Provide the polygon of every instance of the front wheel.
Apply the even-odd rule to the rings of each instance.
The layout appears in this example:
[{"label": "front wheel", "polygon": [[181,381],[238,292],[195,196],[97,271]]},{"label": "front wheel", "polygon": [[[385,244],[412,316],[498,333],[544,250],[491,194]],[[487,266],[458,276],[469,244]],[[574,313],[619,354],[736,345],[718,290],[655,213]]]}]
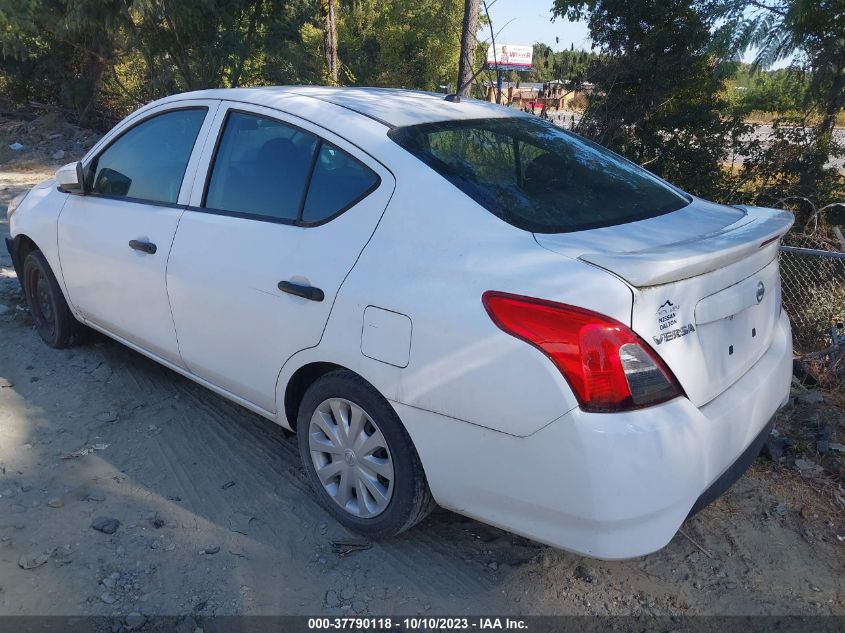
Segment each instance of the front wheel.
[{"label": "front wheel", "polygon": [[46,344],[54,348],[64,348],[73,345],[81,331],[82,327],[72,314],[55,277],[43,253],[35,249],[26,256],[23,266],[23,285],[26,299],[38,333]]},{"label": "front wheel", "polygon": [[308,388],[300,406],[297,423],[298,445],[308,477],[322,505],[345,527],[374,539],[392,536],[412,527],[430,513],[435,505],[430,493],[420,460],[408,435],[390,404],[368,383],[352,372],[340,370],[326,374]]}]

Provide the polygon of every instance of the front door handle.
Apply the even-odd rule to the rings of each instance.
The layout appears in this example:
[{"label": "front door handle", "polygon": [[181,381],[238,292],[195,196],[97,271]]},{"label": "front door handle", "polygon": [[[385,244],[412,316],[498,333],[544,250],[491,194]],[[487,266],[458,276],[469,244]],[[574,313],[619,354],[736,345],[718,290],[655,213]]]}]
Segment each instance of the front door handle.
[{"label": "front door handle", "polygon": [[313,301],[320,302],[324,300],[324,293],[321,289],[316,287],[298,284],[286,281],[280,281],[277,286],[281,291]]},{"label": "front door handle", "polygon": [[151,255],[156,253],[157,249],[156,244],[150,242],[135,240],[130,240],[129,243],[130,248],[146,253]]}]

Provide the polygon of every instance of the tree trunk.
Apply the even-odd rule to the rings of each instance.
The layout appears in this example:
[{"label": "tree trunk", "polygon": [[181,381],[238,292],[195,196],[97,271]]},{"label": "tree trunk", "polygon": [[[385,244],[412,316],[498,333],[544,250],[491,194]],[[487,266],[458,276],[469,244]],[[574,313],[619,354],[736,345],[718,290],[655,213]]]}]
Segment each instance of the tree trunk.
[{"label": "tree trunk", "polygon": [[479,4],[479,0],[465,0],[465,7],[462,28],[458,78],[456,93],[462,96],[469,96],[473,74],[474,52],[476,44],[476,38]]},{"label": "tree trunk", "polygon": [[338,66],[337,43],[337,34],[335,14],[335,0],[321,0],[321,17],[323,25],[323,32],[322,45],[328,83],[331,85],[338,85]]}]

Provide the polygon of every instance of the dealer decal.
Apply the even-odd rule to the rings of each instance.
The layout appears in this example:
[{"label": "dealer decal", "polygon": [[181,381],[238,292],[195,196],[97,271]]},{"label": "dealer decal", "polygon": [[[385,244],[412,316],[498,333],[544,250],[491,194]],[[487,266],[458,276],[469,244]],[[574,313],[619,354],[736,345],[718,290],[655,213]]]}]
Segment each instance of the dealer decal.
[{"label": "dealer decal", "polygon": [[664,342],[676,339],[695,331],[694,325],[690,324],[679,327],[672,327],[678,325],[678,314],[680,311],[680,306],[668,300],[658,308],[657,315],[657,323],[660,334],[653,337],[656,344],[659,345]]},{"label": "dealer decal", "polygon": [[658,308],[657,315],[658,327],[660,331],[664,331],[677,324],[677,314],[681,307],[668,300]]}]

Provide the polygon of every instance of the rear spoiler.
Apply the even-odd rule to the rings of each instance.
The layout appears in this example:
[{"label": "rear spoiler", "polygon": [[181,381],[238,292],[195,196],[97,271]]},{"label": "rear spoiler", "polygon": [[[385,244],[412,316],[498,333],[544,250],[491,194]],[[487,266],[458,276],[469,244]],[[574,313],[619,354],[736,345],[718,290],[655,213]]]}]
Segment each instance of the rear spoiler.
[{"label": "rear spoiler", "polygon": [[635,287],[659,285],[693,277],[724,267],[741,260],[768,246],[775,246],[791,227],[794,222],[794,215],[787,211],[757,207],[736,206],[746,214],[740,220],[713,233],[670,244],[638,251],[615,253],[587,253],[580,255],[579,259],[607,270],[620,277]]}]

